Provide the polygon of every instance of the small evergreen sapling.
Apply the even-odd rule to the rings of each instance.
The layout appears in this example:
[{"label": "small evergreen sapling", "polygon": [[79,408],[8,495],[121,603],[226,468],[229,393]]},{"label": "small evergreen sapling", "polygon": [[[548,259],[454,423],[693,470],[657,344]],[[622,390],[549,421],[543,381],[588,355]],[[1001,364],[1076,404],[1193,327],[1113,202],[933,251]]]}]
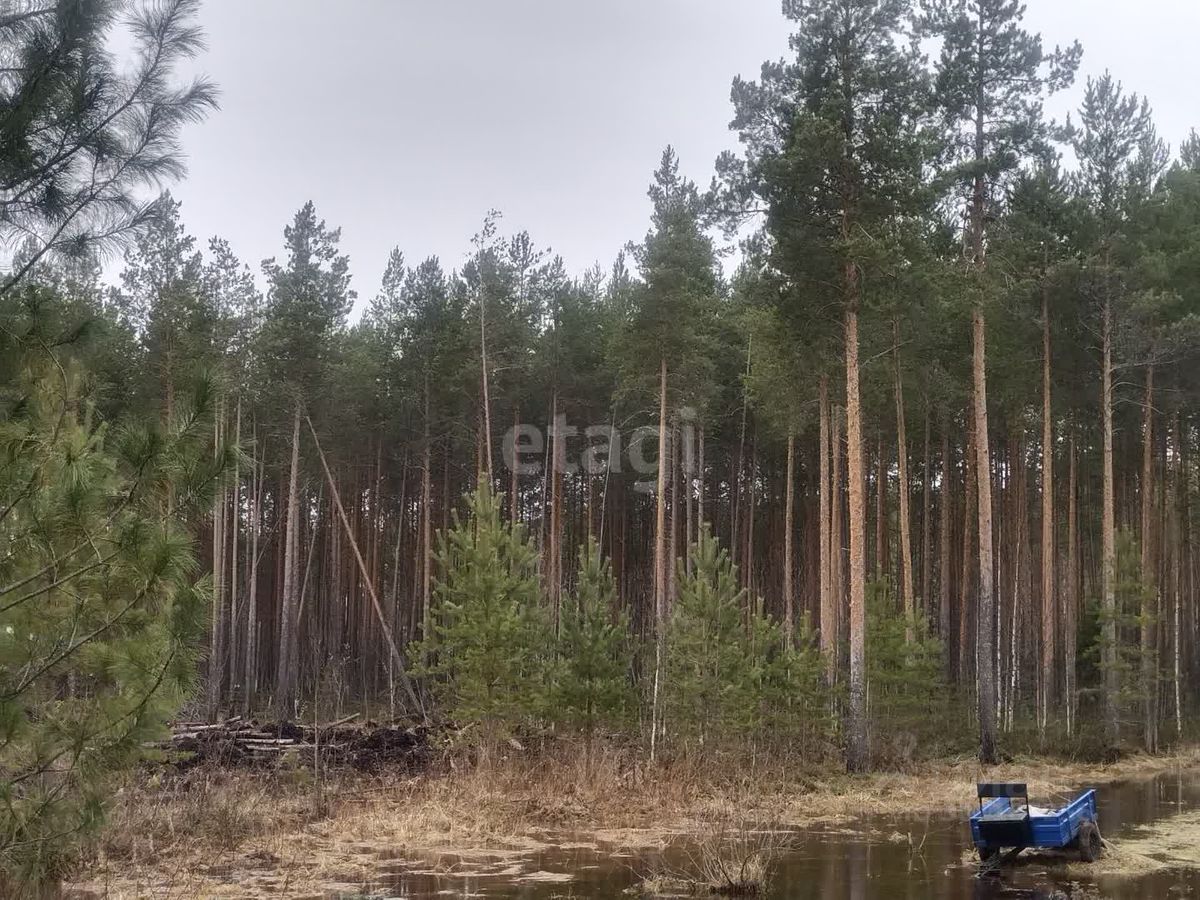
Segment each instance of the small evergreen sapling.
[{"label": "small evergreen sapling", "polygon": [[462,728],[475,727],[481,749],[487,754],[502,738],[510,737],[539,718],[543,712],[552,650],[552,635],[542,598],[537,566],[537,552],[521,527],[502,522],[497,498],[484,478],[478,490],[469,498],[466,518],[455,517],[453,528],[441,538],[432,612],[433,630],[429,638],[415,647],[411,658],[425,661],[423,666],[442,714]]},{"label": "small evergreen sapling", "polygon": [[559,644],[559,661],[552,690],[552,714],[554,718],[584,733],[589,752],[597,727],[621,725],[635,704],[630,677],[632,664],[628,617],[624,611],[617,611],[616,587],[609,564],[602,558],[598,544],[593,539],[580,548],[578,584],[563,604]]},{"label": "small evergreen sapling", "polygon": [[789,647],[778,624],[748,607],[746,592],[738,586],[737,569],[706,527],[692,552],[692,571],[679,567],[679,596],[671,617],[667,640],[666,722],[671,732],[713,750],[731,739],[773,738],[813,727],[819,732],[826,720],[820,685],[820,661],[805,628],[801,630],[799,649]]}]

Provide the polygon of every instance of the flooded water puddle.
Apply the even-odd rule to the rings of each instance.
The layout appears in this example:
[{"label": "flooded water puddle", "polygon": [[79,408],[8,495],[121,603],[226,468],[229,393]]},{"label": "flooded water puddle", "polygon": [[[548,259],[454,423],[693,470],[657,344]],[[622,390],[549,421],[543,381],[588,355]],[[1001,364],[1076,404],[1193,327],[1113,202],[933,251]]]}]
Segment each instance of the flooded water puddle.
[{"label": "flooded water puddle", "polygon": [[[1144,900],[1178,897],[1200,897],[1200,771],[1162,774],[1154,779],[1103,786],[1099,791],[1100,825],[1115,851],[1099,863],[1088,867],[1068,855],[1028,855],[996,877],[979,877],[964,815],[889,817],[770,834],[742,832],[732,838],[770,846],[770,879],[763,898],[886,900],[957,898],[1012,898]],[[636,840],[556,841],[543,847],[485,852],[449,852],[410,858],[379,858],[379,879],[356,892],[359,897],[516,897],[540,900],[561,897],[620,897],[651,876],[692,870],[703,861],[702,841],[682,835],[653,848]],[[670,892],[671,879],[659,879],[660,889]],[[1036,798],[1045,802],[1066,798]]]}]

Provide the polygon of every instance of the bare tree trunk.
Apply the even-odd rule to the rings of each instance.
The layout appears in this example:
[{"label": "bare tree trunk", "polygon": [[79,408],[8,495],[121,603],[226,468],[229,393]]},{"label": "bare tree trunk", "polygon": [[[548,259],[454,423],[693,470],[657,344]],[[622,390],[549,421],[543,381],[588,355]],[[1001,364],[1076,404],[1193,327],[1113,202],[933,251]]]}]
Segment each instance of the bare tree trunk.
[{"label": "bare tree trunk", "polygon": [[669,449],[670,447],[668,477],[671,500],[668,510],[668,528],[669,540],[666,578],[668,615],[674,604],[677,590],[676,583],[676,564],[678,557],[679,496],[680,478],[679,453],[679,424],[672,424],[670,430]]},{"label": "bare tree trunk", "polygon": [[988,422],[986,370],[986,329],[983,311],[978,305],[973,311],[973,370],[977,467],[979,573],[980,577],[977,616],[977,664],[979,691],[978,708],[980,723],[980,762],[994,765],[998,760],[996,740],[996,673],[993,660],[996,647],[991,480],[991,464]]},{"label": "bare tree trunk", "polygon": [[705,501],[706,495],[705,430],[702,425],[698,430],[697,493],[697,519],[694,540],[698,542],[706,521]]},{"label": "bare tree trunk", "polygon": [[420,563],[419,569],[421,573],[421,634],[423,639],[428,640],[431,635],[432,617],[431,603],[432,547],[432,535],[431,444],[429,423],[430,419],[430,391],[428,373],[426,373],[425,380],[422,477]]},{"label": "bare tree trunk", "polygon": [[1180,515],[1180,492],[1187,492],[1186,471],[1182,464],[1180,419],[1177,411],[1173,422],[1170,445],[1175,455],[1169,469],[1171,483],[1168,489],[1171,557],[1170,578],[1173,617],[1172,654],[1173,705],[1177,738],[1182,737],[1182,689],[1181,640],[1182,618],[1181,612],[1183,544],[1181,540]]},{"label": "bare tree trunk", "polygon": [[560,590],[561,582],[559,545],[561,528],[560,513],[561,474],[560,459],[562,455],[560,444],[561,438],[559,430],[557,389],[552,394],[551,413],[551,420],[553,424],[550,437],[550,469],[549,476],[550,498],[549,532],[547,544],[546,586],[552,611],[555,630],[557,635],[560,619]]},{"label": "bare tree trunk", "polygon": [[486,454],[486,465],[482,468],[481,475],[486,474],[490,486],[493,486],[493,461],[489,385],[490,380],[488,366],[486,330],[486,291],[483,271],[480,271],[480,295],[479,299],[480,315],[481,356],[482,404],[482,424],[484,432],[484,446]]},{"label": "bare tree trunk", "polygon": [[[514,459],[510,472],[510,509],[509,514],[510,522],[515,525],[519,523],[519,492],[520,488],[519,473],[519,466]],[[513,412],[513,434],[516,435],[520,426],[520,419],[519,406],[514,403]]]},{"label": "bare tree trunk", "polygon": [[897,439],[899,482],[899,502],[901,553],[901,579],[903,606],[906,616],[906,642],[912,643],[914,639],[913,625],[916,615],[916,607],[914,585],[908,471],[908,453],[903,386],[900,352],[900,324],[897,318],[894,323],[895,398],[897,415]]},{"label": "bare tree trunk", "polygon": [[262,485],[265,479],[264,464],[260,462],[260,449],[257,444],[257,426],[255,422],[253,433],[255,454],[252,458],[251,505],[250,515],[251,523],[248,598],[243,709],[244,715],[249,716],[256,698],[258,679],[258,611],[257,606],[258,586],[259,542],[261,526]]},{"label": "bare tree trunk", "polygon": [[1067,735],[1074,733],[1076,693],[1076,656],[1079,572],[1077,514],[1077,465],[1075,439],[1072,433],[1069,448],[1068,505],[1068,549],[1066,589],[1064,593],[1064,650],[1063,654],[1066,725]]},{"label": "bare tree trunk", "polygon": [[[225,670],[226,611],[225,606],[225,573],[224,552],[225,548],[224,525],[227,502],[227,492],[223,489],[216,492],[213,505],[212,526],[212,612],[208,674],[208,721],[216,721],[220,707]],[[219,403],[213,427],[213,452],[218,455],[222,438],[221,404]]]},{"label": "bare tree trunk", "polygon": [[784,631],[789,646],[794,643],[795,621],[794,574],[793,569],[794,561],[793,554],[794,506],[795,434],[789,431],[787,447],[784,553]]},{"label": "bare tree trunk", "polygon": [[1115,751],[1119,741],[1119,725],[1117,699],[1120,686],[1117,668],[1117,640],[1115,574],[1116,553],[1115,544],[1115,499],[1113,447],[1113,411],[1111,309],[1106,292],[1102,316],[1102,344],[1103,348],[1101,410],[1103,435],[1102,478],[1102,516],[1101,523],[1102,545],[1101,565],[1102,635],[1102,662],[1105,704],[1105,734],[1110,750]]},{"label": "bare tree trunk", "polygon": [[232,488],[230,532],[230,555],[229,608],[230,612],[227,648],[224,657],[229,660],[229,680],[232,700],[232,690],[243,683],[239,675],[241,659],[239,652],[239,624],[240,616],[238,600],[239,574],[239,539],[241,508],[241,475],[240,470],[242,404],[240,396],[236,408],[235,431],[235,454]]},{"label": "bare tree trunk", "polygon": [[756,504],[757,433],[751,437],[749,476],[747,480],[747,502],[745,506],[746,523],[745,536],[745,552],[743,556],[743,580],[748,594],[747,601],[752,605],[758,600],[754,578],[754,532]]},{"label": "bare tree trunk", "polygon": [[924,611],[928,622],[932,625],[932,593],[931,589],[932,573],[932,515],[933,511],[932,490],[932,429],[931,412],[926,398],[924,422],[924,447],[922,483],[921,577],[918,598],[918,607]]},{"label": "bare tree trunk", "polygon": [[668,373],[666,358],[662,358],[660,369],[659,452],[656,500],[654,571],[655,625],[656,638],[655,667],[652,702],[650,753],[651,763],[656,756],[664,659],[666,620],[665,538],[666,470],[669,458],[666,445],[667,435],[667,395]]},{"label": "bare tree trunk", "polygon": [[944,664],[947,680],[953,680],[951,597],[952,584],[951,533],[951,516],[953,505],[952,485],[953,481],[949,416],[944,416],[941,450],[941,488],[939,504],[940,581],[939,586],[939,635],[943,644]]},{"label": "bare tree trunk", "polygon": [[882,433],[880,433],[876,447],[875,541],[874,579],[882,582],[886,573],[886,538],[885,533],[887,482],[888,478]]},{"label": "bare tree trunk", "polygon": [[820,637],[821,652],[825,663],[826,683],[832,686],[836,679],[837,609],[832,586],[832,551],[833,547],[832,516],[834,501],[832,495],[832,478],[830,468],[832,450],[831,443],[831,419],[828,375],[820,378],[819,491],[819,563]]},{"label": "bare tree trunk", "polygon": [[847,380],[847,426],[850,544],[850,673],[846,758],[847,768],[850,772],[865,772],[869,766],[869,752],[867,728],[866,616],[865,603],[866,564],[865,559],[865,479],[862,451],[861,405],[859,382],[858,273],[854,263],[847,263],[846,272],[848,300],[845,328],[846,376]]},{"label": "bare tree trunk", "polygon": [[979,615],[977,604],[972,603],[976,567],[971,566],[974,560],[974,550],[979,544],[975,540],[978,518],[977,514],[978,492],[977,456],[975,450],[976,436],[972,411],[968,417],[967,445],[964,460],[964,516],[962,536],[962,564],[961,568],[958,673],[959,685],[966,685],[969,675],[975,675],[978,667],[978,648],[972,654],[971,626]]},{"label": "bare tree trunk", "polygon": [[295,712],[294,708],[297,697],[297,669],[299,649],[297,578],[298,571],[299,485],[299,454],[301,417],[300,402],[297,397],[294,408],[291,462],[289,480],[284,560],[284,578],[280,624],[280,657],[278,662],[275,707],[279,721],[287,721]]},{"label": "bare tree trunk", "polygon": [[1054,692],[1056,612],[1055,583],[1054,461],[1051,368],[1051,337],[1049,311],[1049,290],[1044,285],[1042,310],[1043,324],[1043,393],[1042,430],[1042,482],[1041,486],[1042,512],[1041,570],[1042,578],[1041,601],[1041,666],[1039,715],[1038,720],[1039,728],[1043,733],[1047,725]]},{"label": "bare tree trunk", "polygon": [[848,614],[845,585],[845,504],[844,489],[845,469],[844,411],[839,408],[834,411],[831,441],[832,463],[830,551],[830,581],[836,624],[833,640],[835,676],[838,668],[842,641],[848,638]]},{"label": "bare tree trunk", "polygon": [[1146,368],[1143,431],[1143,460],[1141,484],[1141,575],[1145,589],[1143,593],[1141,637],[1141,689],[1143,697],[1143,746],[1147,753],[1156,753],[1158,745],[1157,638],[1156,620],[1158,613],[1158,582],[1155,564],[1155,545],[1153,524],[1155,487],[1154,482],[1154,446],[1153,415],[1155,366],[1151,364]]},{"label": "bare tree trunk", "polygon": [[730,548],[731,561],[736,565],[740,558],[739,538],[738,534],[740,519],[739,513],[744,472],[744,463],[748,416],[748,382],[752,370],[752,336],[748,341],[742,406],[739,444],[733,483],[731,487]]}]

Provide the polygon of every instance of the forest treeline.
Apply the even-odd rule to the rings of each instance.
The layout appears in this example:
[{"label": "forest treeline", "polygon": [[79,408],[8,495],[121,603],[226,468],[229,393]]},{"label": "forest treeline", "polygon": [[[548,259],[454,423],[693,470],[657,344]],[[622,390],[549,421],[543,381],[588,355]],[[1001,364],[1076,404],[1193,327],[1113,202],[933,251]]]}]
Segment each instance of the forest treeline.
[{"label": "forest treeline", "polygon": [[[649,229],[612,263],[576,275],[548,247],[491,212],[455,262],[391,254],[379,290],[358,297],[338,232],[307,202],[284,228],[279,256],[251,267],[220,237],[198,244],[169,194],[143,205],[140,192],[179,175],[178,131],[216,105],[211,84],[175,84],[171,67],[201,49],[194,2],[149,3],[140,13],[134,73],[93,52],[112,26],[113,3],[75,0],[0,19],[20,64],[2,77],[3,235],[17,249],[3,287],[4,411],[3,730],[26,738],[16,769],[46,776],[74,743],[49,733],[32,695],[73,735],[81,708],[101,723],[152,723],[198,672],[204,712],[312,716],[314,704],[366,705],[373,715],[436,715],[517,730],[551,722],[638,734],[649,748],[711,745],[716,721],[733,737],[773,735],[839,752],[859,772],[896,740],[895,708],[915,735],[949,702],[978,730],[981,759],[994,761],[1004,734],[1089,735],[1103,748],[1157,745],[1186,731],[1200,704],[1195,533],[1200,427],[1196,374],[1200,301],[1200,137],[1171,151],[1156,132],[1148,102],[1107,75],[1087,79],[1079,112],[1057,124],[1043,114],[1044,99],[1075,82],[1081,48],[1047,49],[1014,0],[852,0],[783,4],[795,30],[788,55],[733,85],[732,145],[705,188],[686,178],[670,148],[651,178]],[[59,704],[123,691],[128,671],[163,705]],[[123,255],[118,284],[105,284],[100,263],[116,244]],[[138,628],[161,629],[163,640],[137,645]]]}]

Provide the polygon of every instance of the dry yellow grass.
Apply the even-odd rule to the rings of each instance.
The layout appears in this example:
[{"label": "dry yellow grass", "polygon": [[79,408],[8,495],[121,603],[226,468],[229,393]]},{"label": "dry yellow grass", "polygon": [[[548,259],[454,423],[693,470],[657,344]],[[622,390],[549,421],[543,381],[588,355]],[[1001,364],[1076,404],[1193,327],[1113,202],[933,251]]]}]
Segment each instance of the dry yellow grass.
[{"label": "dry yellow grass", "polygon": [[796,827],[875,814],[950,812],[975,805],[975,780],[1025,780],[1036,798],[1059,797],[1081,783],[1095,784],[1182,767],[1200,766],[1200,753],[1194,750],[1166,757],[1134,757],[1110,766],[1077,766],[1022,760],[988,770],[967,759],[928,765],[922,773],[852,777],[828,771],[737,773],[736,767],[719,766],[720,776],[687,766],[649,770],[616,753],[600,753],[586,770],[574,752],[510,760],[489,767],[400,780],[348,776],[318,789],[303,772],[266,775],[195,773],[171,788],[153,783],[130,785],[118,796],[101,848],[75,887],[101,897],[216,898],[262,895],[317,896],[341,884],[347,891],[371,880],[383,857],[418,860],[477,852],[493,859],[571,841],[610,851],[666,846],[674,837],[701,833],[714,822],[736,819]]}]

